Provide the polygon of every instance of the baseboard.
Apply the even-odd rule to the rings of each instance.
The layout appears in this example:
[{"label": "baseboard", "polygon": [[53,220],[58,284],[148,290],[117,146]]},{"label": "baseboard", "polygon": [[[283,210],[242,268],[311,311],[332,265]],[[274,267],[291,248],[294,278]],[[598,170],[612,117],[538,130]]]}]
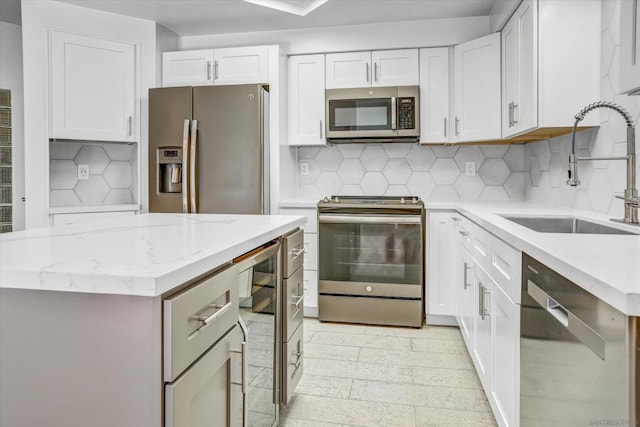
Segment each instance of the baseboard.
[{"label": "baseboard", "polygon": [[318,307],[310,307],[304,306],[303,313],[304,317],[314,318],[318,318]]},{"label": "baseboard", "polygon": [[431,315],[427,314],[426,319],[426,323],[429,325],[452,326],[458,326],[455,316],[439,315]]}]

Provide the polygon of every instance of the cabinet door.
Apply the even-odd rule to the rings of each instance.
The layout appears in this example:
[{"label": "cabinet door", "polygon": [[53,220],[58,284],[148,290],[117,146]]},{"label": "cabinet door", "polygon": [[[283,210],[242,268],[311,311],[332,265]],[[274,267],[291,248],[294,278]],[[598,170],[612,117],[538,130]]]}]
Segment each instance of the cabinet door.
[{"label": "cabinet door", "polygon": [[214,61],[214,85],[247,84],[269,83],[268,74],[268,46],[254,46],[250,47],[213,49]]},{"label": "cabinet door", "polygon": [[494,286],[490,278],[480,266],[476,265],[475,270],[477,289],[477,300],[474,306],[476,312],[475,316],[473,347],[473,357],[476,362],[476,367],[485,391],[488,395],[492,390],[493,345],[492,338],[493,300]]},{"label": "cabinet door", "polygon": [[496,288],[492,295],[493,299],[491,316],[492,320],[493,352],[493,399],[497,408],[495,415],[499,425],[504,426],[518,426],[519,417],[517,412],[519,391],[519,356],[520,334],[520,306],[513,303],[501,289]]},{"label": "cabinet door", "polygon": [[635,95],[640,94],[640,5],[638,0],[622,0],[620,3],[620,23],[621,27],[620,48],[620,92]]},{"label": "cabinet door", "polygon": [[459,263],[458,267],[459,271],[460,307],[459,323],[461,332],[469,350],[473,349],[473,342],[474,336],[473,331],[476,309],[476,285],[475,268],[473,259],[467,250],[461,247],[458,259]]},{"label": "cabinet door", "polygon": [[424,144],[433,143],[445,143],[450,142],[449,123],[450,96],[449,69],[449,48],[434,48],[420,49],[420,107],[421,115],[420,119],[421,133],[420,143]]},{"label": "cabinet door", "polygon": [[244,377],[241,373],[240,357],[235,353],[241,349],[242,334],[239,327],[237,325],[174,382],[165,386],[165,427],[225,427],[242,425],[242,387],[233,383]]},{"label": "cabinet door", "polygon": [[533,0],[524,0],[502,31],[502,77],[503,81],[502,112],[502,122],[503,136],[508,137],[536,128],[538,120],[537,108],[538,104],[537,67],[537,11]]},{"label": "cabinet door", "polygon": [[400,49],[394,50],[375,51],[371,52],[371,58],[373,65],[373,73],[372,86],[376,87],[393,86],[400,86],[419,85],[419,80],[418,49]]},{"label": "cabinet door", "polygon": [[327,145],[324,136],[325,101],[324,91],[325,81],[325,61],[324,55],[304,55],[289,57],[289,109],[290,113],[289,120],[289,145],[301,146],[306,145]]},{"label": "cabinet door", "polygon": [[[318,272],[315,270],[304,270],[303,277],[304,301],[305,312],[304,313],[305,316],[314,315],[311,317],[317,317],[318,299]],[[307,311],[308,307],[312,311]]]},{"label": "cabinet door", "polygon": [[330,54],[326,54],[326,89],[343,88],[368,87],[371,86],[371,52],[367,51],[365,52],[353,52]]},{"label": "cabinet door", "polygon": [[455,106],[454,129],[456,141],[472,141],[493,140],[501,138],[500,51],[500,33],[495,33],[484,37],[460,44],[454,47],[454,98]]},{"label": "cabinet door", "polygon": [[452,217],[455,213],[447,212],[430,212],[427,234],[428,238],[427,283],[426,287],[427,301],[427,315],[438,315],[455,316],[457,307],[456,293],[456,270],[457,258],[456,253],[459,246],[455,237],[455,226]]},{"label": "cabinet door", "polygon": [[50,31],[50,134],[50,138],[114,141],[136,141],[135,116],[135,82],[136,78],[135,65],[135,48],[133,44],[56,31]]},{"label": "cabinet door", "polygon": [[168,52],[162,54],[163,65],[162,70],[162,75],[163,87],[180,86],[188,86],[213,85],[213,49],[205,49],[199,50]]}]

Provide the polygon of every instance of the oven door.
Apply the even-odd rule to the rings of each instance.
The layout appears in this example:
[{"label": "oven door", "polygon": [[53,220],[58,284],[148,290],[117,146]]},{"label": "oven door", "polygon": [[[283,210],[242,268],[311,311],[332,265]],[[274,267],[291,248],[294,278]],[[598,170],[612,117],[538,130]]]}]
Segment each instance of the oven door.
[{"label": "oven door", "polygon": [[340,295],[418,299],[422,299],[423,269],[423,259],[422,218],[418,215],[326,215],[320,214],[319,219],[319,293],[326,295]]}]

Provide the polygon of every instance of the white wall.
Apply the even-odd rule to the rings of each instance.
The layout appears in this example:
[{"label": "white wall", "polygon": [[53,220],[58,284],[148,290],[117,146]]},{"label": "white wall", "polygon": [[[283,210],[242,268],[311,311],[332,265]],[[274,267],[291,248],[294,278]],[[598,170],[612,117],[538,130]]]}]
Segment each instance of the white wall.
[{"label": "white wall", "polygon": [[[25,158],[29,160],[25,165],[25,189],[28,196],[26,204],[26,227],[30,228],[48,225],[49,189],[48,183],[49,169],[48,138],[48,30],[57,29],[133,43],[137,45],[141,79],[137,82],[139,121],[141,139],[137,145],[139,154],[139,166],[141,171],[147,171],[148,99],[148,88],[156,86],[156,24],[150,21],[113,14],[53,1],[27,1],[22,3],[22,17],[24,64]],[[139,198],[143,203],[143,211],[147,198],[147,174],[142,172],[139,176]]]},{"label": "white wall", "polygon": [[277,44],[289,55],[296,54],[381,49],[446,46],[453,45],[485,35],[489,33],[489,17],[471,17],[465,18],[414,21],[334,27],[224,34],[180,37],[180,50],[220,47]]},{"label": "white wall", "polygon": [[[579,163],[578,172],[579,178],[582,182],[580,186],[571,187],[566,184],[568,165],[568,159],[571,149],[571,136],[568,135],[525,145],[525,159],[529,173],[525,182],[525,196],[526,200],[559,207],[570,207],[604,213],[620,218],[624,215],[623,201],[615,198],[613,193],[621,193],[626,187],[626,166],[624,161],[584,161]],[[640,119],[640,96],[619,95],[620,6],[620,0],[602,0],[601,48],[601,88],[600,99],[613,102],[622,106],[630,113],[636,125]],[[600,127],[576,133],[577,150],[580,156],[618,156],[626,154],[626,126],[621,116],[617,113],[607,109],[600,109]],[[636,133],[636,154],[640,157],[640,147]],[[640,164],[637,171],[640,177]]]},{"label": "white wall", "polygon": [[13,213],[13,231],[25,229],[25,203],[21,200],[25,195],[24,154],[24,123],[22,49],[22,33],[21,26],[0,21],[0,88],[11,90],[12,100],[12,147]]},{"label": "white wall", "polygon": [[179,44],[179,36],[172,31],[161,25],[156,24],[156,87],[162,87],[162,52],[174,51],[178,50]]}]

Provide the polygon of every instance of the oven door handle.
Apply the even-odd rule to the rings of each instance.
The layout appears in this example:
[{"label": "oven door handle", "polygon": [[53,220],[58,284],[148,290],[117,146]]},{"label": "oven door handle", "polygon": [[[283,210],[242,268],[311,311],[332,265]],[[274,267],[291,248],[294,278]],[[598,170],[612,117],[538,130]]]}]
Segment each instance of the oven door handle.
[{"label": "oven door handle", "polygon": [[319,223],[351,223],[349,224],[357,223],[380,224],[422,224],[422,219],[420,215],[377,215],[373,216],[351,215],[319,215]]}]

